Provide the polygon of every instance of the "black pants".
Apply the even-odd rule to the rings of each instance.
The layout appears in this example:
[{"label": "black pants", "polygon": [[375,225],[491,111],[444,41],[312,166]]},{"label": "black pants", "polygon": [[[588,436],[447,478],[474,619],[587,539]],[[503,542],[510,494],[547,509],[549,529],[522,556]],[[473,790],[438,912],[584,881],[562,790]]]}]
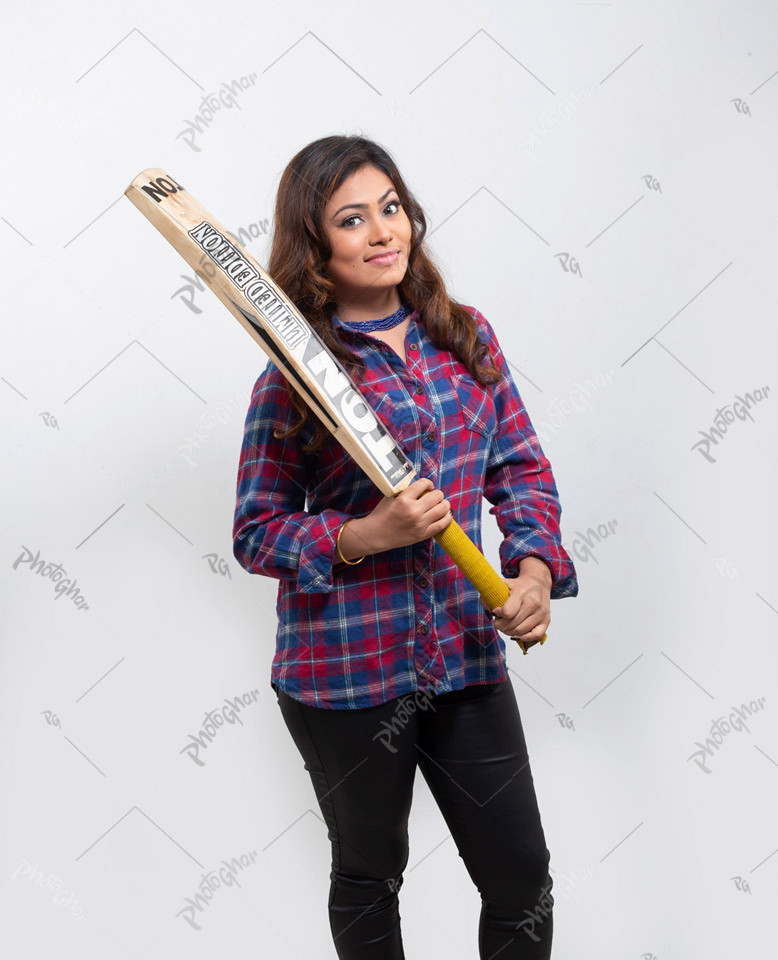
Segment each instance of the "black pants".
[{"label": "black pants", "polygon": [[539,813],[523,730],[511,680],[436,695],[416,692],[373,707],[352,710],[315,708],[276,690],[281,713],[309,773],[332,845],[329,921],[339,960],[402,960],[404,955],[401,937],[398,894],[409,857],[408,822],[417,762],[439,807],[466,868],[480,894],[482,903],[478,935],[479,955],[482,960],[546,960],[550,957],[553,927],[550,860]]}]

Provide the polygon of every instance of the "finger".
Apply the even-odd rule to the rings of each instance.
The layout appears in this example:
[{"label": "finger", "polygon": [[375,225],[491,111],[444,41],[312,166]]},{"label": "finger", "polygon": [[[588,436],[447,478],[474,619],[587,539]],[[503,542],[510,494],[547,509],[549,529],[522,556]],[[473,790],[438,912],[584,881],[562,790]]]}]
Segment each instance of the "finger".
[{"label": "finger", "polygon": [[[503,632],[509,633],[512,636],[522,639],[530,634],[535,635],[534,630],[536,633],[541,626],[547,627],[548,623],[544,623],[543,619],[536,616],[524,618],[520,617],[508,618],[502,618],[499,622],[495,621],[495,625]],[[538,632],[536,636],[542,636],[542,632]]]},{"label": "finger", "polygon": [[514,618],[516,625],[519,630],[529,630],[541,623],[541,622],[547,614],[547,609],[540,605],[529,600],[521,606],[517,614]]},{"label": "finger", "polygon": [[548,622],[541,622],[529,629],[524,629],[520,628],[514,631],[515,635],[518,639],[538,641],[546,631],[548,626]]},{"label": "finger", "polygon": [[497,616],[500,616],[507,620],[518,620],[521,614],[522,606],[522,599],[515,594],[511,594],[500,607],[494,608],[493,611]]}]

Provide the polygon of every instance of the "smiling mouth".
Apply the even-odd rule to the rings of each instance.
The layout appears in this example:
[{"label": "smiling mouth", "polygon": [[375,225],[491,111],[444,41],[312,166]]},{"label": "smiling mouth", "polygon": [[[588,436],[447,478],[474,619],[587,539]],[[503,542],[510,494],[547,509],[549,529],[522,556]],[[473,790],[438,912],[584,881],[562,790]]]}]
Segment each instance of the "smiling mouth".
[{"label": "smiling mouth", "polygon": [[387,251],[383,253],[375,255],[367,260],[368,263],[387,264],[395,262],[399,255],[399,251],[395,250],[391,251]]}]

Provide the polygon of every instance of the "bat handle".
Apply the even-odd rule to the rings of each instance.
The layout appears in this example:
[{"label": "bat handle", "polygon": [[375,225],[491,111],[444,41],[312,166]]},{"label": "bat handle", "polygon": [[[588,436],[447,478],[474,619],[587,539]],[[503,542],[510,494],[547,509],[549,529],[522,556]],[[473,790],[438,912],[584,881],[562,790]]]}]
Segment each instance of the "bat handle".
[{"label": "bat handle", "polygon": [[[484,603],[490,611],[504,603],[510,593],[509,588],[489,563],[481,552],[454,519],[448,526],[434,538],[448,555],[477,589]],[[525,641],[517,640],[524,654],[528,653],[528,648],[537,643],[543,644],[548,637],[545,633],[539,640]]]}]

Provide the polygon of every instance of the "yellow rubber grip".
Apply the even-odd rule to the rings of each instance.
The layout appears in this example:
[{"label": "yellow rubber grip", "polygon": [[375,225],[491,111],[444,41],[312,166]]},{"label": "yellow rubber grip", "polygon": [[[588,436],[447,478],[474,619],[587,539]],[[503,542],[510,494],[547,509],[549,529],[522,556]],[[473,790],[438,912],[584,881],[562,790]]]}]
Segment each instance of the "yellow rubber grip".
[{"label": "yellow rubber grip", "polygon": [[[452,519],[451,523],[441,532],[433,537],[443,549],[476,588],[487,607],[491,610],[502,605],[510,594],[509,588],[456,521]],[[529,647],[537,643],[544,643],[547,638],[546,633],[539,640],[527,641],[517,640],[525,656]]]}]

